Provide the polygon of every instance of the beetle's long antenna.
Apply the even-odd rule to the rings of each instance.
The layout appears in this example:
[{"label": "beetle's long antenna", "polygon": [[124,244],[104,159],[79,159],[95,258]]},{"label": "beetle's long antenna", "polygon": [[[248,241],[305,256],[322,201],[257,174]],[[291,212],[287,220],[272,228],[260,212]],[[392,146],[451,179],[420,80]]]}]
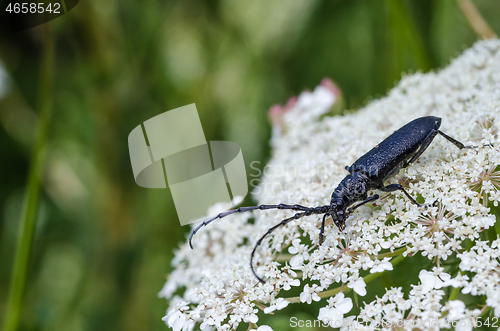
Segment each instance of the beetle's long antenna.
[{"label": "beetle's long antenna", "polygon": [[268,230],[257,242],[253,249],[251,254],[250,265],[252,271],[255,276],[260,282],[264,284],[266,282],[261,278],[259,277],[253,267],[253,260],[255,252],[257,248],[265,238],[266,237],[279,227],[284,225],[293,220],[295,220],[312,214],[316,214],[318,212],[314,212],[314,209],[310,208],[312,209],[302,213],[298,213],[291,217],[283,220],[279,223]]},{"label": "beetle's long antenna", "polygon": [[306,212],[311,211],[312,214],[318,207],[313,208],[309,207],[305,207],[300,205],[292,205],[280,204],[278,205],[263,205],[247,207],[240,207],[240,208],[221,213],[209,219],[204,221],[191,232],[189,239],[189,244],[192,250],[193,247],[192,244],[192,239],[194,235],[198,232],[200,228],[205,226],[215,220],[237,213],[255,210],[277,209],[302,211]]}]

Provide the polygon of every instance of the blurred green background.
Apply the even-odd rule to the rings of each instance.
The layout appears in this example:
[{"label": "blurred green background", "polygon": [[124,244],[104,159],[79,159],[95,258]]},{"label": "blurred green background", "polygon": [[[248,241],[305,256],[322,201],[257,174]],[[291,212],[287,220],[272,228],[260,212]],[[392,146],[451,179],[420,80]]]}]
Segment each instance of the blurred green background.
[{"label": "blurred green background", "polygon": [[[305,89],[313,89],[325,77],[331,77],[343,91],[346,109],[357,109],[373,99],[385,95],[404,73],[441,68],[479,38],[455,1],[420,1],[258,0],[246,2],[233,0],[189,1],[82,1],[68,13],[50,23],[55,44],[55,59],[52,119],[50,123],[46,162],[20,330],[167,330],[162,320],[169,303],[156,297],[168,274],[175,248],[184,240],[189,227],[180,227],[169,190],[145,189],[135,185],[128,153],[127,136],[139,123],[168,110],[196,102],[207,140],[229,140],[241,145],[246,164],[258,160],[263,167],[270,154],[268,145],[271,129],[266,113],[273,104],[282,104]],[[8,31],[3,12],[0,16],[0,59],[10,75],[10,89],[0,101],[0,306],[0,326],[4,320],[12,266],[30,160],[38,118],[39,81],[43,26],[14,34]],[[500,32],[500,1],[478,0],[473,2],[494,31]]]}]

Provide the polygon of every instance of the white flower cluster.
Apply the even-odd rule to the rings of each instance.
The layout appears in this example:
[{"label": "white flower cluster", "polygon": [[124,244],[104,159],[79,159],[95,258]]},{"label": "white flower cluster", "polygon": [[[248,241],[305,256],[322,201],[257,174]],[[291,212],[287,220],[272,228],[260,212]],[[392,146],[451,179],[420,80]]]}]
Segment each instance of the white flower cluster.
[{"label": "white flower cluster", "polygon": [[[237,214],[212,223],[195,235],[193,251],[183,242],[172,262],[174,269],[159,296],[169,299],[171,307],[164,321],[175,330],[207,329],[234,330],[242,321],[254,329],[258,328],[259,315],[276,313],[291,303],[307,304],[327,298],[327,305],[318,312],[318,319],[330,323],[341,323],[345,329],[383,329],[394,323],[415,322],[425,329],[440,329],[452,320],[462,321],[490,314],[500,318],[500,225],[491,209],[500,202],[500,140],[498,134],[500,123],[500,40],[480,41],[440,72],[407,76],[384,98],[372,102],[358,112],[340,117],[320,117],[336,99],[333,92],[323,88],[304,94],[285,108],[275,109],[280,127],[272,136],[273,155],[255,197],[259,204],[298,204],[308,206],[329,205],[331,192],[347,174],[344,168],[400,127],[418,117],[432,115],[442,118],[442,131],[468,145],[480,145],[475,149],[460,150],[438,135],[418,160],[392,179],[405,187],[409,193],[429,204],[438,201],[437,207],[418,208],[399,192],[386,193],[374,203],[359,207],[348,220],[343,234],[328,220],[325,230],[325,242],[318,247],[320,216],[304,217],[277,229],[256,250],[255,261],[256,272],[267,281],[260,284],[250,270],[250,254],[257,240],[271,227],[294,213],[284,210],[271,210]],[[359,315],[346,316],[353,306],[350,294],[366,296],[368,282],[384,272],[398,272],[396,263],[417,253],[428,258],[435,265],[431,271],[420,270],[419,281],[407,294],[400,288],[388,289],[385,295],[361,306]],[[301,288],[301,294],[295,298],[285,293],[293,287]],[[217,214],[225,209],[217,205],[211,212]],[[474,307],[466,306],[463,298],[475,303]],[[304,116],[310,106],[313,116]],[[260,325],[259,330],[271,330],[268,326]]]},{"label": "white flower cluster", "polygon": [[392,329],[411,330],[415,329],[436,330],[453,327],[462,330],[470,330],[474,326],[474,322],[482,312],[478,309],[471,310],[466,308],[464,302],[457,300],[448,300],[443,306],[442,302],[446,292],[440,288],[449,286],[460,287],[464,280],[460,276],[452,280],[450,275],[443,272],[442,268],[435,267],[432,272],[422,270],[419,276],[421,284],[413,286],[408,299],[404,299],[404,294],[401,288],[391,288],[381,297],[365,305],[356,320],[350,318],[341,328],[355,330]]},{"label": "white flower cluster", "polygon": [[478,241],[470,251],[466,251],[458,255],[461,261],[460,265],[460,269],[464,271],[471,271],[474,275],[470,282],[464,284],[463,293],[470,293],[475,296],[480,295],[485,295],[487,299],[485,303],[493,308],[495,316],[500,316],[500,239],[497,239],[491,243],[486,241]]}]

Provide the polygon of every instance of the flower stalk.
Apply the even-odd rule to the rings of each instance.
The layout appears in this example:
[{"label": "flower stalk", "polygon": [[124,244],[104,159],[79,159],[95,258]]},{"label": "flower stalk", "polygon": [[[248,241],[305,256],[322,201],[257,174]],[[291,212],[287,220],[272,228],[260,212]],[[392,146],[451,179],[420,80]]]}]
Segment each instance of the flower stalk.
[{"label": "flower stalk", "polygon": [[46,23],[40,27],[43,31],[43,46],[39,86],[39,113],[38,130],[34,147],[32,153],[25,196],[20,224],[13,269],[12,270],[7,307],[3,329],[5,331],[14,331],[18,330],[21,316],[25,292],[28,269],[36,224],[42,180],[44,170],[46,149],[49,133],[49,129],[52,110],[52,95],[54,71],[54,45],[53,36],[50,27],[50,23]]}]

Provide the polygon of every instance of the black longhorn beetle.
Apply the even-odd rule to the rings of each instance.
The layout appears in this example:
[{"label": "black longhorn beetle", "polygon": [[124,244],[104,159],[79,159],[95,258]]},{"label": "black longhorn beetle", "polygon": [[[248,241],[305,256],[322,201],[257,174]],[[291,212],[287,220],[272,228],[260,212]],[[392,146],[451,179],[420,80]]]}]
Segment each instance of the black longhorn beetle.
[{"label": "black longhorn beetle", "polygon": [[[441,123],[441,118],[430,116],[425,116],[414,120],[399,129],[358,159],[350,166],[345,167],[349,174],[344,178],[333,192],[329,205],[314,207],[281,204],[277,205],[263,205],[248,207],[242,207],[222,213],[203,222],[193,230],[189,238],[189,244],[192,249],[192,239],[199,229],[217,219],[236,213],[257,210],[278,209],[300,211],[293,216],[285,219],[271,228],[258,240],[251,253],[250,266],[253,273],[260,282],[265,283],[256,273],[253,267],[253,260],[256,249],[266,237],[279,227],[284,225],[291,221],[307,216],[317,214],[323,214],[319,237],[319,245],[323,244],[325,223],[327,216],[331,216],[335,224],[342,232],[345,228],[345,221],[358,207],[378,199],[380,195],[374,194],[368,197],[367,192],[374,189],[386,192],[401,190],[411,202],[420,207],[427,206],[424,204],[420,204],[399,184],[384,185],[384,181],[397,174],[401,169],[405,168],[418,159],[428,147],[438,133],[460,149],[469,148],[475,148],[479,146],[467,146],[439,130]],[[357,201],[362,201],[357,204],[353,205]]]}]

